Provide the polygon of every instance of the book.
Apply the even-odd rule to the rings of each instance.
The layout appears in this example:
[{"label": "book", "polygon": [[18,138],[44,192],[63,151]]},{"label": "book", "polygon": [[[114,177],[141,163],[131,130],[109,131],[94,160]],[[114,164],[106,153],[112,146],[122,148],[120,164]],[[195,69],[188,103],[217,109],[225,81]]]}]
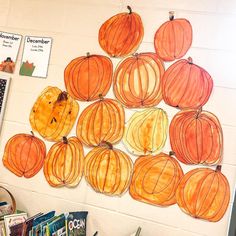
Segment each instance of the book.
[{"label": "book", "polygon": [[25,221],[23,227],[23,231],[22,236],[28,236],[30,231],[31,231],[33,224],[34,219],[44,214],[40,212],[41,213],[37,213],[37,214],[30,217]]},{"label": "book", "polygon": [[22,223],[26,221],[27,217],[27,213],[19,213],[21,214],[16,214],[8,215],[4,216],[4,221],[6,232],[6,236],[11,236],[10,233],[11,233],[10,228],[11,226],[16,225],[20,223]]},{"label": "book", "polygon": [[11,214],[13,212],[13,208],[12,204],[8,203],[3,204],[3,202],[0,206],[0,218],[1,218],[5,215]]},{"label": "book", "polygon": [[46,235],[49,236],[66,236],[66,219],[64,214],[59,215],[56,219],[51,222],[47,224]]},{"label": "book", "polygon": [[70,236],[86,236],[86,224],[87,216],[88,212],[86,211],[83,211],[79,212],[69,212],[68,216],[66,219],[67,231],[67,235]]}]

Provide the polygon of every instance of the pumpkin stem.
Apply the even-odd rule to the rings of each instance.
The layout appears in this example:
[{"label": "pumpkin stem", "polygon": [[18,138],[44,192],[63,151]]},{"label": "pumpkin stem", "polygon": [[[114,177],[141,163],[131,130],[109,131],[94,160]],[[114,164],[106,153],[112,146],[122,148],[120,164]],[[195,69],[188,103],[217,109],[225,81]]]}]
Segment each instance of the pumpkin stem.
[{"label": "pumpkin stem", "polygon": [[68,99],[67,93],[68,92],[64,91],[62,92],[58,95],[57,102],[60,102]]},{"label": "pumpkin stem", "polygon": [[88,53],[87,51],[86,56],[89,57],[90,55],[89,51]]},{"label": "pumpkin stem", "polygon": [[193,64],[193,61],[191,57],[188,57],[188,62],[189,64]]},{"label": "pumpkin stem", "polygon": [[170,21],[174,20],[174,11],[170,11],[169,14],[169,19]]},{"label": "pumpkin stem", "polygon": [[175,152],[174,151],[170,151],[169,154],[169,156],[171,156],[175,155]]},{"label": "pumpkin stem", "polygon": [[63,142],[64,144],[68,144],[68,140],[67,137],[63,136]]},{"label": "pumpkin stem", "polygon": [[30,131],[31,135],[34,136],[35,136],[33,132],[34,131]]},{"label": "pumpkin stem", "polygon": [[97,95],[99,96],[100,101],[104,100],[104,98],[102,94]]},{"label": "pumpkin stem", "polygon": [[202,111],[202,107],[200,107],[197,112],[196,118],[198,119],[198,118]]},{"label": "pumpkin stem", "polygon": [[129,9],[129,14],[133,13],[132,12],[132,10],[130,6],[127,6],[128,11]]},{"label": "pumpkin stem", "polygon": [[104,141],[102,141],[99,146],[104,146],[112,150],[113,150],[113,146],[110,142]]},{"label": "pumpkin stem", "polygon": [[221,172],[222,165],[221,167],[221,165],[217,165],[216,169],[216,173],[217,171]]}]

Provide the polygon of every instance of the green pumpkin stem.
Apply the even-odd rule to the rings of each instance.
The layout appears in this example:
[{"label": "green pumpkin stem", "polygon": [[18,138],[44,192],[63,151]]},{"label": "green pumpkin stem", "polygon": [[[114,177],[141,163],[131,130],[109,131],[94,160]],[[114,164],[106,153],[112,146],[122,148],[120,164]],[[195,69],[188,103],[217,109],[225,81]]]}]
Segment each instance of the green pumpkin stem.
[{"label": "green pumpkin stem", "polygon": [[90,57],[90,53],[88,51],[86,54],[87,57]]},{"label": "green pumpkin stem", "polygon": [[113,145],[109,142],[105,141],[103,141],[98,145],[100,146],[104,146],[112,150],[113,150]]},{"label": "green pumpkin stem", "polygon": [[30,131],[31,135],[34,136],[35,136],[33,132],[34,131]]}]

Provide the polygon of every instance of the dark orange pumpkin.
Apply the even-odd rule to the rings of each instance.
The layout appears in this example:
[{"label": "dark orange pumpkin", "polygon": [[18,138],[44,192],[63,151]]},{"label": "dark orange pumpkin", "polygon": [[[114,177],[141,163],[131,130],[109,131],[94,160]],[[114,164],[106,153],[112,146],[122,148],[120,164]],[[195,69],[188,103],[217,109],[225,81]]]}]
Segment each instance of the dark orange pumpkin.
[{"label": "dark orange pumpkin", "polygon": [[163,99],[168,105],[182,109],[188,108],[192,109],[198,108],[203,106],[208,100],[211,94],[213,86],[213,81],[210,75],[202,68],[194,64],[193,63],[191,58],[188,58],[188,60],[183,59],[176,62],[169,67],[165,72],[163,77],[162,86]]},{"label": "dark orange pumpkin", "polygon": [[172,61],[176,59],[182,58],[186,53],[190,47],[192,43],[192,27],[189,21],[185,19],[174,19],[174,12],[170,12],[170,14],[169,19],[171,19],[160,26],[160,27],[155,34],[154,40],[154,44],[156,52],[159,57],[165,61]]},{"label": "dark orange pumpkin", "polygon": [[206,111],[188,110],[184,110],[176,114],[172,120],[170,126],[170,139],[172,150],[175,152],[177,159],[186,164],[204,164],[213,165],[221,162],[222,157],[223,147],[223,134],[221,126],[219,121],[215,115],[211,113]]},{"label": "dark orange pumpkin", "polygon": [[115,100],[111,99],[103,99],[102,96],[100,100],[88,106],[81,114],[78,120],[77,127],[77,136],[85,145],[92,146],[96,146],[105,141],[112,143],[115,143],[121,140],[124,132],[124,128],[125,116],[123,107]]},{"label": "dark orange pumpkin", "polygon": [[44,170],[44,174],[48,183],[54,187],[60,187],[65,186],[70,187],[74,187],[78,185],[81,179],[83,174],[84,160],[84,155],[83,148],[81,143],[77,137],[72,137],[68,139],[65,137],[63,137],[63,141],[58,142],[53,145],[50,149],[45,160]]},{"label": "dark orange pumpkin", "polygon": [[164,153],[159,154],[155,156],[148,155],[146,156],[140,156],[136,161],[134,165],[134,170],[130,187],[129,191],[131,196],[136,200],[147,203],[162,206],[168,206],[176,203],[175,192],[180,180],[183,176],[183,172],[178,162],[172,157]]},{"label": "dark orange pumpkin", "polygon": [[141,53],[127,58],[119,64],[115,72],[114,79],[114,91],[115,95],[120,102],[128,108],[149,107],[157,105],[161,101],[162,97],[161,90],[161,79],[164,73],[164,66],[162,62],[155,53]]},{"label": "dark orange pumpkin", "polygon": [[133,12],[129,6],[127,7],[130,13],[122,13],[115,15],[109,19],[100,27],[99,34],[99,43],[102,49],[106,52],[113,57],[122,57],[134,53],[137,49],[142,40],[144,32],[143,26],[141,18],[137,13]]},{"label": "dark orange pumpkin", "polygon": [[68,135],[73,126],[79,110],[79,106],[77,102],[66,92],[62,92],[59,88],[47,86],[43,91],[36,101],[31,111],[30,116],[30,123],[32,128],[48,141],[58,141],[62,139],[62,137]]},{"label": "dark orange pumpkin", "polygon": [[37,174],[43,166],[44,160],[46,156],[46,147],[43,141],[36,137],[32,134],[33,135],[25,134],[17,134],[10,138],[7,143],[4,150],[3,161],[4,166],[16,175],[20,177],[24,176],[26,178],[30,178]]},{"label": "dark orange pumpkin", "polygon": [[220,220],[224,215],[228,207],[230,198],[230,189],[229,184],[227,179],[221,172],[221,166],[217,166],[216,171],[209,168],[199,168],[192,170],[185,174],[185,175],[180,182],[178,187],[176,191],[176,197],[177,203],[181,209],[186,213],[195,218],[203,219],[209,221],[216,222]]},{"label": "dark orange pumpkin", "polygon": [[68,92],[72,97],[81,101],[91,101],[99,99],[99,95],[105,96],[110,88],[112,80],[112,74],[113,68],[111,60],[107,57],[100,55],[90,55],[89,53],[85,56],[79,57],[71,61],[67,66],[64,73],[64,79],[66,88]]},{"label": "dark orange pumpkin", "polygon": [[110,143],[104,142],[100,146],[93,149],[88,153],[85,159],[85,176],[86,180],[95,191],[101,193],[109,195],[120,195],[126,191],[129,185],[131,177],[133,164],[129,156],[122,151],[118,149],[114,149]]}]

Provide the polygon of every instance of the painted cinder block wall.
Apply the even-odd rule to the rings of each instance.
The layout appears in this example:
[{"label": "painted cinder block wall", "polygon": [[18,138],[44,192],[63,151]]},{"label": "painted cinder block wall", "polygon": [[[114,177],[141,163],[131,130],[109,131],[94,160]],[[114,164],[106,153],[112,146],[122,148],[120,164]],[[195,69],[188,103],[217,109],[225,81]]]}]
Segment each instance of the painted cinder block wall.
[{"label": "painted cinder block wall", "polygon": [[[138,226],[142,226],[142,236],[226,236],[230,219],[236,179],[236,104],[236,72],[235,68],[236,38],[236,0],[177,0],[173,1],[153,0],[33,0],[0,0],[0,30],[24,35],[43,36],[53,37],[53,44],[49,69],[47,79],[31,78],[18,75],[22,53],[22,43],[15,72],[12,76],[11,85],[0,140],[0,156],[2,156],[5,144],[10,137],[17,133],[27,133],[31,130],[28,119],[31,107],[39,94],[46,86],[51,85],[64,89],[63,71],[65,67],[73,58],[84,55],[88,52],[105,55],[98,43],[97,36],[100,25],[112,15],[126,10],[127,5],[132,6],[133,10],[139,13],[143,20],[145,32],[144,39],[137,52],[154,51],[153,41],[154,33],[161,23],[168,19],[168,10],[175,10],[176,16],[189,19],[193,27],[193,45],[185,57],[191,56],[195,63],[205,68],[212,76],[214,80],[214,90],[204,109],[212,112],[217,115],[222,125],[224,134],[224,154],[222,166],[222,171],[228,178],[231,188],[231,194],[230,205],[224,217],[220,222],[212,223],[194,219],[184,213],[175,205],[165,208],[157,207],[135,201],[126,193],[121,197],[109,197],[94,192],[83,179],[77,188],[73,189],[63,188],[55,189],[50,187],[44,177],[42,169],[36,176],[31,179],[18,178],[3,167],[0,161],[0,184],[8,187],[16,197],[18,209],[26,210],[31,215],[40,211],[55,209],[58,213],[73,210],[88,210],[88,236],[97,230],[100,236],[129,236]],[[159,106],[166,110],[170,120],[177,110],[166,105],[162,102]],[[197,166],[188,166],[181,164],[185,173]],[[163,151],[167,152],[171,149],[168,141]],[[88,103],[80,103],[80,113],[87,104]],[[130,111],[125,115],[127,120],[134,111]],[[106,97],[113,97],[112,88]],[[120,59],[113,59],[114,67]],[[120,143],[116,146],[124,150],[124,146]],[[70,134],[75,136],[75,126]],[[48,150],[52,144],[47,142]]]}]

